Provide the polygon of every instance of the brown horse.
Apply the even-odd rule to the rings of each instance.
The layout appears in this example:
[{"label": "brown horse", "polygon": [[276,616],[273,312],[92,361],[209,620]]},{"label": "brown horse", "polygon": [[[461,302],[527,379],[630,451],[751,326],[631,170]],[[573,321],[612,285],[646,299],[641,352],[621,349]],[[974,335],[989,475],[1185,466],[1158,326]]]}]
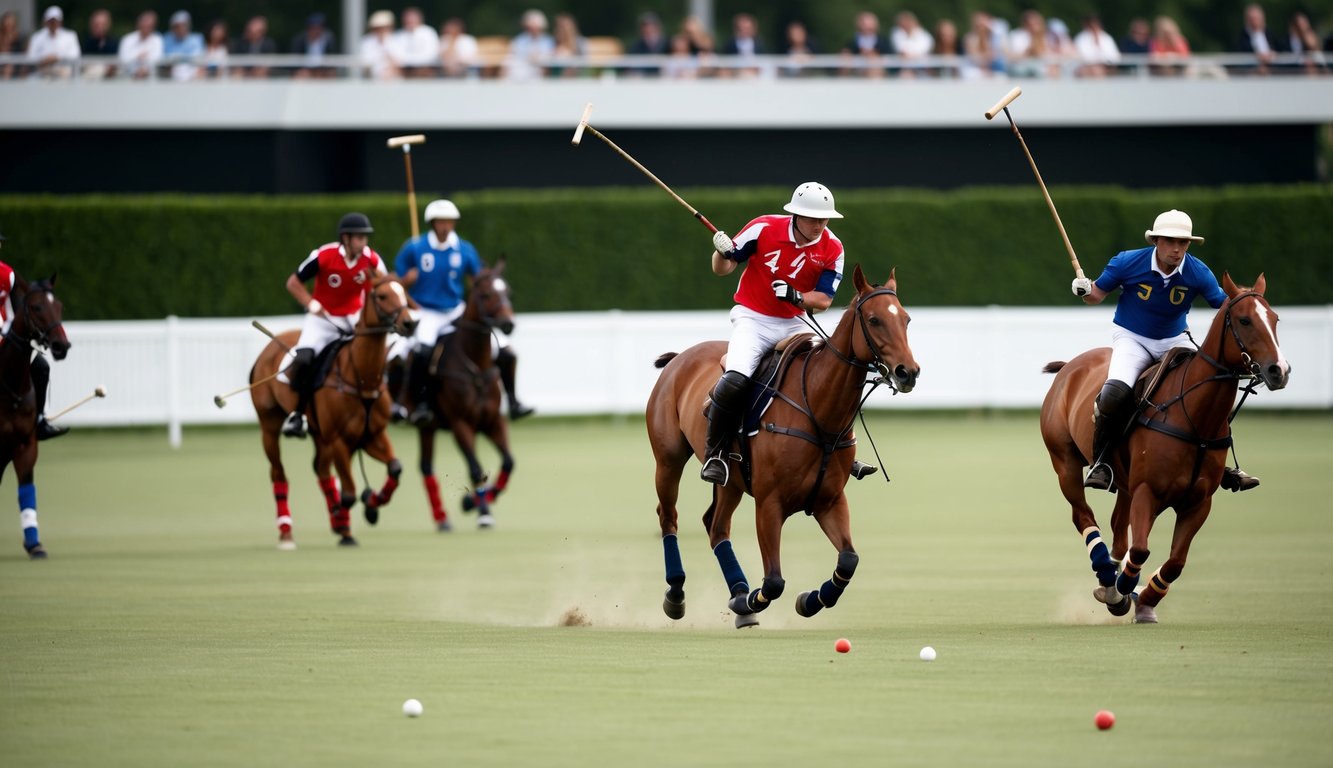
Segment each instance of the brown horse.
[{"label": "brown horse", "polygon": [[38,457],[36,392],[33,383],[32,371],[33,347],[48,349],[56,360],[64,360],[71,346],[63,327],[63,305],[53,292],[56,279],[54,273],[50,278],[27,283],[16,275],[11,300],[14,318],[0,345],[0,477],[12,462],[19,481],[18,496],[25,551],[34,560],[48,556],[38,536],[36,489],[34,482],[34,469]]},{"label": "brown horse", "polygon": [[[390,400],[382,385],[385,362],[386,336],[389,331],[410,337],[417,323],[400,282],[384,276],[367,283],[365,304],[350,341],[337,351],[326,376],[310,401],[307,414],[315,447],[314,469],[328,509],[332,531],[339,536],[339,546],[356,546],[350,531],[350,510],[357,498],[351,467],[351,456],[360,449],[387,466],[388,478],[379,492],[363,491],[366,521],[372,525],[378,521],[379,508],[390,501],[402,470],[386,433]],[[270,463],[281,549],[295,549],[288,500],[288,484],[280,453],[280,431],[284,418],[298,403],[292,386],[272,378],[299,337],[298,331],[288,331],[279,335],[264,348],[251,371],[250,382],[263,382],[251,388],[251,397],[260,420],[263,448]]]},{"label": "brown horse", "polygon": [[[784,588],[780,560],[781,531],[785,520],[802,509],[814,517],[839,554],[833,577],[816,590],[799,594],[796,603],[797,614],[808,617],[835,604],[851,579],[859,559],[851,541],[849,505],[844,491],[854,457],[853,421],[859,409],[868,372],[877,372],[899,392],[912,391],[919,372],[907,339],[908,315],[899,299],[893,271],[884,287],[869,285],[858,264],[852,276],[857,295],[828,340],[797,356],[777,388],[777,394],[763,416],[763,426],[747,445],[752,472],[732,471],[727,485],[714,487],[713,501],[702,519],[731,595],[729,605],[740,628],[758,623],[754,615],[780,596]],[[649,437],[656,462],[656,488],[668,587],[662,608],[672,620],[684,617],[684,572],[677,541],[677,500],[681,475],[691,456],[703,460],[706,430],[705,409],[711,388],[721,373],[720,362],[728,347],[723,340],[694,345],[680,354],[666,353],[655,362],[663,371],[648,400],[646,417]],[[765,572],[762,588],[751,591],[730,544],[732,516],[745,492],[754,496],[757,534]]]},{"label": "brown horse", "polygon": [[[503,278],[505,260],[499,259],[494,267],[483,269],[473,277],[464,312],[454,324],[456,329],[436,346],[430,366],[432,403],[436,418],[419,426],[420,468],[433,516],[438,528],[443,531],[451,529],[433,470],[433,457],[436,429],[449,429],[468,466],[471,488],[461,501],[464,511],[478,511],[478,527],[489,528],[495,524],[490,505],[507,486],[514,466],[509,447],[507,423],[502,411],[500,374],[494,360],[493,331],[513,333],[514,317],[507,283]],[[494,483],[490,483],[476,455],[476,437],[478,433],[485,435],[501,454],[500,472]]]},{"label": "brown horse", "polygon": [[[1108,551],[1084,492],[1082,471],[1092,451],[1093,403],[1107,377],[1111,349],[1097,347],[1067,362],[1051,362],[1043,370],[1057,373],[1041,411],[1041,431],[1063,494],[1072,507],[1073,524],[1083,538],[1100,585],[1093,594],[1113,615],[1124,616],[1137,601],[1135,622],[1156,623],[1155,609],[1184,568],[1191,541],[1206,521],[1226,463],[1226,449],[1231,445],[1230,418],[1241,378],[1259,378],[1271,391],[1285,387],[1291,370],[1276,339],[1278,317],[1263,296],[1267,284],[1261,274],[1253,288],[1237,287],[1226,273],[1221,284],[1229,298],[1218,311],[1198,352],[1165,374],[1153,392],[1147,392],[1131,431],[1120,443],[1110,460],[1119,492],[1112,515],[1112,548]],[[1148,540],[1155,519],[1169,506],[1177,512],[1169,556],[1138,595],[1132,594],[1149,555]]]}]

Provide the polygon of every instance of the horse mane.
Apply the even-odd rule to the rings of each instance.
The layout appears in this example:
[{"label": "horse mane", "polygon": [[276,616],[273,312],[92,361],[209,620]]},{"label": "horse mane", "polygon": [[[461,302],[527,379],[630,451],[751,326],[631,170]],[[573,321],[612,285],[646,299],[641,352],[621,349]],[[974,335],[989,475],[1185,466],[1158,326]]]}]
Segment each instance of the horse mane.
[{"label": "horse mane", "polygon": [[1042,369],[1042,373],[1055,373],[1062,369],[1066,365],[1066,361],[1054,361],[1046,364]]},{"label": "horse mane", "polygon": [[676,352],[667,352],[660,355],[654,362],[654,367],[660,369],[664,368],[668,363],[679,354]]}]

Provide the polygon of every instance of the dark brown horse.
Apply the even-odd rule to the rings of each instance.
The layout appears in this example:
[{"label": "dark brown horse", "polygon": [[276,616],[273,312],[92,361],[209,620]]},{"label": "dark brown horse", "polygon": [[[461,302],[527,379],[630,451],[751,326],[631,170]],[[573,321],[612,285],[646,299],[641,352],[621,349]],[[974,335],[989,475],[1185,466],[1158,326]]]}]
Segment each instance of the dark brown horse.
[{"label": "dark brown horse", "polygon": [[[351,463],[352,455],[360,449],[387,466],[388,478],[378,493],[366,488],[362,495],[367,523],[376,524],[380,507],[390,502],[402,470],[386,433],[390,401],[381,383],[385,365],[386,333],[393,332],[410,337],[417,323],[400,282],[384,276],[367,283],[365,304],[350,341],[337,351],[328,373],[310,401],[306,414],[315,446],[314,469],[328,509],[332,531],[339,536],[339,545],[353,546],[357,543],[350,533],[350,510],[357,498]],[[291,385],[272,379],[251,388],[251,396],[260,421],[264,451],[270,463],[281,549],[295,549],[288,500],[288,483],[280,453],[280,430],[285,416],[296,407],[297,396]],[[299,337],[297,330],[279,334],[261,353],[251,371],[250,382],[258,382],[276,373]]]},{"label": "dark brown horse", "polygon": [[[1047,364],[1045,372],[1057,372],[1041,411],[1041,431],[1063,494],[1072,507],[1073,524],[1083,538],[1100,585],[1093,593],[1116,616],[1125,615],[1136,600],[1135,622],[1156,623],[1155,608],[1184,568],[1191,541],[1206,521],[1226,463],[1226,449],[1231,445],[1230,418],[1241,378],[1259,378],[1271,391],[1285,387],[1291,370],[1278,345],[1277,316],[1263,296],[1267,284],[1261,274],[1253,288],[1237,287],[1225,273],[1221,284],[1229,298],[1218,311],[1198,352],[1165,374],[1140,408],[1136,423],[1110,459],[1119,492],[1112,515],[1112,545],[1109,552],[1083,490],[1083,469],[1091,455],[1094,401],[1107,377],[1111,349],[1097,347],[1069,361]],[[1169,555],[1138,596],[1132,595],[1149,555],[1148,540],[1154,521],[1168,506],[1175,509],[1176,521]]]},{"label": "dark brown horse", "polygon": [[[420,466],[433,517],[439,530],[449,530],[450,526],[433,470],[433,457],[436,429],[449,429],[468,466],[471,488],[462,500],[463,510],[478,512],[478,527],[489,528],[495,524],[490,505],[507,486],[515,463],[510,451],[506,419],[501,408],[502,387],[494,356],[493,331],[513,333],[514,317],[507,284],[503,277],[505,261],[500,258],[494,267],[483,269],[473,277],[464,312],[455,323],[455,331],[436,346],[431,364],[431,397],[436,418],[419,426]],[[476,455],[476,437],[483,433],[502,455],[499,476],[491,484]]]},{"label": "dark brown horse", "polygon": [[71,345],[63,328],[63,305],[54,293],[56,278],[54,274],[48,279],[26,283],[16,275],[11,300],[14,313],[13,320],[0,345],[0,477],[12,462],[17,475],[20,517],[25,549],[32,559],[46,558],[47,554],[38,537],[36,488],[34,482],[34,470],[38,455],[38,442],[36,436],[37,398],[32,379],[32,356],[34,347],[49,350],[56,360],[64,360]]},{"label": "dark brown horse", "polygon": [[[727,486],[714,486],[713,502],[702,519],[731,595],[729,605],[740,628],[758,623],[754,615],[780,596],[784,588],[780,559],[782,527],[786,519],[802,510],[813,516],[839,554],[833,577],[816,590],[801,593],[796,600],[796,613],[807,617],[834,605],[851,579],[859,559],[850,535],[850,512],[845,489],[854,455],[853,421],[859,409],[868,373],[876,372],[900,392],[913,390],[919,371],[907,338],[908,315],[898,297],[894,272],[882,288],[868,284],[858,264],[851,275],[857,295],[828,340],[795,358],[778,387],[778,394],[764,414],[762,428],[749,441],[751,475],[747,484],[744,470],[732,471]],[[681,475],[692,455],[702,461],[706,430],[705,409],[711,388],[721,373],[720,361],[727,349],[727,341],[712,341],[694,345],[680,354],[666,353],[655,364],[663,370],[648,400],[646,417],[649,437],[656,462],[657,509],[663,540],[668,588],[662,608],[672,620],[684,617],[684,571],[677,542],[678,515],[676,506]],[[751,591],[730,544],[732,516],[745,492],[754,496],[757,534],[765,572],[762,588]]]}]

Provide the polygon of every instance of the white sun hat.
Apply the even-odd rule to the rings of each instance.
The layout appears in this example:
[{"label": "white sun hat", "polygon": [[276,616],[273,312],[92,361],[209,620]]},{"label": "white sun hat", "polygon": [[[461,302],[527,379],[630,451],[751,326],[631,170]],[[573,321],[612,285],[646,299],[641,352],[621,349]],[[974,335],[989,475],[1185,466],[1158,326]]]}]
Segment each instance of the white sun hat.
[{"label": "white sun hat", "polygon": [[834,198],[831,192],[823,185],[817,182],[805,182],[795,189],[789,203],[782,208],[786,211],[795,214],[812,218],[825,219],[839,219],[844,217],[835,210]]},{"label": "white sun hat", "polygon": [[1204,243],[1204,237],[1193,235],[1192,230],[1192,218],[1184,212],[1175,209],[1171,209],[1157,216],[1152,229],[1145,231],[1145,238],[1149,243],[1153,242],[1152,237],[1159,236],[1187,239],[1200,243]]}]

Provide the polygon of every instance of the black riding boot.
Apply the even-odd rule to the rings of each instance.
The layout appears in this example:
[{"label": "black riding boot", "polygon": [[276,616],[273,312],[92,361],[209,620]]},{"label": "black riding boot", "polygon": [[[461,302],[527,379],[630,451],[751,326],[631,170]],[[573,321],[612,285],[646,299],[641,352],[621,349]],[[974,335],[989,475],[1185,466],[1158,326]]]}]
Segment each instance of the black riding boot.
[{"label": "black riding boot", "polygon": [[391,419],[394,423],[399,423],[407,419],[405,382],[407,361],[395,358],[389,361],[387,367],[387,388],[390,399]]},{"label": "black riding boot", "polygon": [[308,404],[310,388],[310,379],[313,375],[314,349],[303,348],[297,350],[292,363],[286,371],[290,384],[298,396],[297,407],[288,416],[284,422],[281,431],[284,436],[302,438],[306,437],[307,433],[304,413]]},{"label": "black riding boot", "polygon": [[516,356],[509,347],[500,350],[495,361],[500,373],[503,385],[507,394],[509,405],[509,420],[516,420],[533,413],[535,409],[522,405],[518,400],[516,394],[515,376],[516,372]]},{"label": "black riding boot", "polygon": [[419,426],[429,421],[433,415],[430,390],[431,378],[429,370],[430,362],[433,355],[433,349],[429,347],[418,347],[412,354],[408,374],[407,388],[416,404],[408,418],[411,424]]},{"label": "black riding boot", "polygon": [[1103,490],[1113,490],[1113,473],[1107,461],[1111,452],[1125,432],[1134,413],[1134,395],[1131,387],[1117,380],[1107,380],[1096,400],[1093,445],[1093,464],[1084,483],[1084,487]]},{"label": "black riding boot", "polygon": [[44,412],[50,373],[49,364],[43,355],[37,354],[31,362],[30,374],[34,390],[36,418],[36,436],[38,440],[45,440],[60,436],[68,432],[69,428],[50,424],[46,419]]},{"label": "black riding boot", "polygon": [[735,371],[727,371],[719,379],[710,396],[711,402],[708,413],[708,425],[705,450],[705,459],[700,475],[703,480],[719,485],[726,485],[729,479],[729,463],[725,452],[732,438],[739,428],[743,415],[745,397],[749,389],[750,377]]},{"label": "black riding boot", "polygon": [[1238,467],[1225,467],[1220,484],[1221,489],[1229,490],[1234,493],[1249,490],[1260,485],[1260,479],[1251,475]]}]

